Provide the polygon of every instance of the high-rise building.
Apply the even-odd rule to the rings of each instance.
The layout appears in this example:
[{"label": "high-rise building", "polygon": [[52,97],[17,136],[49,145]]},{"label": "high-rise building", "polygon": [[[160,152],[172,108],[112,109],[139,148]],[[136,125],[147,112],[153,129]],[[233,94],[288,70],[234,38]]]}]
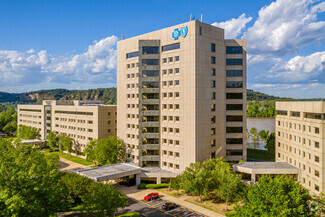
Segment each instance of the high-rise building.
[{"label": "high-rise building", "polygon": [[42,105],[18,105],[18,125],[22,125],[34,127],[38,130],[42,140],[46,140],[47,134],[51,131],[59,133],[59,134],[64,133],[74,139],[74,144],[78,144],[81,152],[91,140],[96,139],[105,138],[109,136],[116,136],[116,128],[117,122],[116,105],[104,105],[100,104],[100,101],[90,101],[82,100],[66,101],[44,100]]},{"label": "high-rise building", "polygon": [[276,102],[276,108],[277,112],[276,121],[276,162],[288,162],[301,169],[302,176],[300,181],[303,186],[310,190],[311,194],[318,194],[321,192],[325,192],[325,116],[325,102],[319,101],[315,101],[311,102]]},{"label": "high-rise building", "polygon": [[142,167],[157,167],[176,172],[184,170],[190,163],[223,156],[228,161],[246,159],[246,58],[246,40],[225,40],[224,35],[224,30],[214,26],[194,20],[192,21],[142,35],[118,41],[117,48],[117,97],[118,119],[117,136],[124,140],[127,146],[129,160],[136,162]]}]

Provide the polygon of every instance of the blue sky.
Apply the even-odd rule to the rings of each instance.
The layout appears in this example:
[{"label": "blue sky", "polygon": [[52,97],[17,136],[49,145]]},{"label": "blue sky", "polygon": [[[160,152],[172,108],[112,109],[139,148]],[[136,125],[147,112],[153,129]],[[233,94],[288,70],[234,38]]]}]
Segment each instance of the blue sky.
[{"label": "blue sky", "polygon": [[275,95],[305,98],[321,97],[325,98],[325,2],[317,0],[288,0],[266,1],[254,0],[238,1],[183,1],[179,0],[167,1],[109,1],[93,0],[81,1],[71,0],[9,1],[0,0],[0,78],[0,91],[15,92],[22,92],[34,90],[58,88],[81,89],[116,86],[116,42],[123,33],[127,38],[188,21],[190,14],[198,18],[202,13],[204,22],[225,28],[227,38],[247,38],[248,50],[248,88]]}]

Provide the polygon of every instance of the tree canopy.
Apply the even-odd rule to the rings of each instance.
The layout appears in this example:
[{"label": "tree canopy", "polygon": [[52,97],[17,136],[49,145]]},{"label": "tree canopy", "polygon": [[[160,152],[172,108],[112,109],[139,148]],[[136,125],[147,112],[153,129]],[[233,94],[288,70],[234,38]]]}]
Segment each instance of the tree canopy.
[{"label": "tree canopy", "polygon": [[126,197],[120,192],[116,190],[109,184],[97,183],[86,177],[71,173],[64,173],[58,170],[59,166],[59,159],[57,155],[47,155],[31,145],[24,145],[17,143],[14,145],[8,140],[0,138],[0,216],[50,216],[58,212],[67,211],[72,209],[82,211],[94,216],[113,216],[118,207],[124,207],[126,204]]},{"label": "tree canopy", "polygon": [[280,216],[287,217],[294,216],[309,217],[316,216],[315,213],[310,205],[312,199],[307,190],[298,183],[289,178],[285,178],[285,176],[278,176],[274,178],[267,175],[263,175],[259,180],[259,182],[252,187],[249,191],[247,197],[244,201],[244,206],[236,205],[234,214],[231,216],[250,217],[260,216],[263,217],[276,217]]},{"label": "tree canopy", "polygon": [[109,138],[104,138],[96,140],[91,141],[87,146],[84,151],[87,156],[87,160],[92,161],[94,161],[101,165],[114,164],[114,163],[123,162],[125,159],[125,146],[123,142],[119,139],[115,137],[107,137]]},{"label": "tree canopy", "polygon": [[17,137],[21,139],[29,140],[31,139],[35,139],[39,138],[39,132],[36,128],[28,126],[23,125],[19,125],[18,130]]}]

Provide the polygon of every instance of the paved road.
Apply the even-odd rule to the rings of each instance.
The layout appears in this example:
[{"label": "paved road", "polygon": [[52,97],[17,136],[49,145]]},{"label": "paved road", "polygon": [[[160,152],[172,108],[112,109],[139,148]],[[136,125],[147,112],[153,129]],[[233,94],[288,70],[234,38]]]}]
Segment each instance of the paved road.
[{"label": "paved road", "polygon": [[178,207],[168,211],[161,209],[161,207],[166,201],[160,198],[156,200],[147,202],[143,200],[139,201],[134,199],[128,198],[128,206],[125,208],[118,211],[120,212],[116,215],[132,212],[137,212],[141,214],[142,216],[147,217],[185,217],[183,216],[190,217],[203,217],[203,216],[196,213],[187,209],[182,207]]},{"label": "paved road", "polygon": [[144,203],[131,198],[127,198],[128,203],[127,207],[123,208],[124,209],[119,209],[119,211],[116,215],[115,213],[116,216],[127,213],[133,212],[137,212],[141,214],[142,216],[147,217],[170,217],[173,215],[170,215],[148,205]]}]

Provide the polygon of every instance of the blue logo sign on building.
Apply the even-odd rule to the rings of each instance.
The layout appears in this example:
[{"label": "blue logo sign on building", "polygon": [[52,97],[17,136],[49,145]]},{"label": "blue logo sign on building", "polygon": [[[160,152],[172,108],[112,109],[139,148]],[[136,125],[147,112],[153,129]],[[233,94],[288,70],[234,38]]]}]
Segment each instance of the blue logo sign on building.
[{"label": "blue logo sign on building", "polygon": [[180,35],[184,38],[185,38],[188,32],[188,28],[186,25],[185,27],[181,27],[179,31],[179,28],[174,29],[173,33],[172,34],[172,38],[173,36],[174,40],[177,40],[178,39]]}]

